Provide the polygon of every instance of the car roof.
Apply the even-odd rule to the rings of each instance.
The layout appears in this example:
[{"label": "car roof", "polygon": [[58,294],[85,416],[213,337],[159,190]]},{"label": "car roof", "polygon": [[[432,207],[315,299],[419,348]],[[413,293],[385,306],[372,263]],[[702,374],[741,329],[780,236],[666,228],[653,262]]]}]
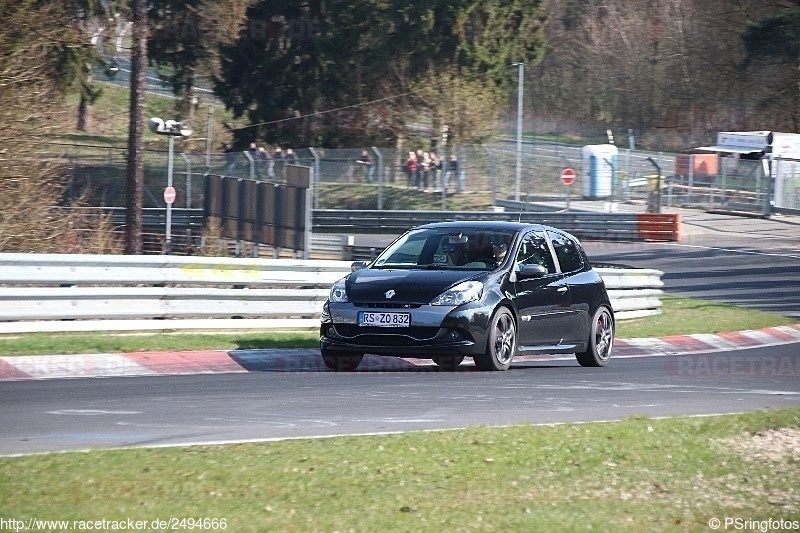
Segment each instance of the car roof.
[{"label": "car roof", "polygon": [[554,230],[558,229],[543,225],[521,222],[505,221],[495,221],[483,220],[481,221],[452,221],[432,223],[418,226],[414,229],[423,228],[437,229],[458,228],[483,229],[494,230],[504,230],[517,231],[529,229],[550,229]]}]

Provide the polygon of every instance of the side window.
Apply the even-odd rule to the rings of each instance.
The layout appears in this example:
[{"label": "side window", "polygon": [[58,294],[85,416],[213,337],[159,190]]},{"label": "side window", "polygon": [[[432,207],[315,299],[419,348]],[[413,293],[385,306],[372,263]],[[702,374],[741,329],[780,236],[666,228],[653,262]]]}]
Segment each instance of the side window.
[{"label": "side window", "polygon": [[517,255],[516,262],[520,265],[537,264],[545,267],[548,273],[556,273],[555,265],[543,232],[539,231],[534,231],[527,234],[524,238]]},{"label": "side window", "polygon": [[573,240],[562,234],[553,232],[548,232],[561,268],[562,272],[571,272],[579,270],[583,267],[583,260],[577,243]]}]

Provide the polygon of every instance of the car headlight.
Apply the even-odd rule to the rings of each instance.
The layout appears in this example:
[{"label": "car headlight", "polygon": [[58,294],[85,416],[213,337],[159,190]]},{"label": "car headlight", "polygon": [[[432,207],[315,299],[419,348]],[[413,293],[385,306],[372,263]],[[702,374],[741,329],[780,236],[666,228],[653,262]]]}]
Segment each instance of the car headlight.
[{"label": "car headlight", "polygon": [[331,289],[329,297],[330,302],[347,302],[348,299],[345,287],[345,283],[347,278],[345,277],[335,282]]},{"label": "car headlight", "polygon": [[431,301],[431,305],[441,305],[456,306],[480,299],[482,295],[483,287],[483,283],[476,281],[467,281],[459,284],[444,292]]}]

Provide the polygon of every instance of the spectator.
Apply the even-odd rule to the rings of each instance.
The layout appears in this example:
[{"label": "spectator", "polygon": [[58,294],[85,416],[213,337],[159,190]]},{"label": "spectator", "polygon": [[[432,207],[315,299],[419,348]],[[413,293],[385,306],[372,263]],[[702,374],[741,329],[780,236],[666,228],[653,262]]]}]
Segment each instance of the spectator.
[{"label": "spectator", "polygon": [[252,159],[252,163],[254,170],[255,175],[258,179],[262,178],[260,171],[259,158],[259,149],[256,143],[253,141],[248,149],[248,153]]},{"label": "spectator", "polygon": [[274,172],[276,177],[281,178],[283,177],[283,169],[285,160],[283,152],[280,147],[276,147],[273,158],[274,164]]},{"label": "spectator", "polygon": [[450,156],[450,160],[448,161],[445,173],[444,180],[444,187],[446,192],[449,186],[449,181],[451,177],[456,177],[457,181],[457,192],[461,192],[462,188],[461,179],[459,175],[459,166],[457,157],[455,154]]},{"label": "spectator", "polygon": [[432,164],[432,160],[428,152],[424,152],[422,156],[421,166],[420,173],[421,180],[420,187],[422,190],[426,190],[428,186],[428,181],[431,169]]},{"label": "spectator", "polygon": [[420,189],[422,178],[422,169],[423,171],[422,164],[424,155],[422,150],[418,149],[416,152],[417,168],[415,178],[415,186]]},{"label": "spectator", "polygon": [[405,169],[407,173],[407,187],[416,186],[415,180],[417,175],[417,157],[415,152],[409,150],[408,158],[406,162]]},{"label": "spectator", "polygon": [[368,183],[373,183],[373,162],[367,150],[363,150],[361,156],[356,160],[357,168],[360,167],[363,169],[367,184]]},{"label": "spectator", "polygon": [[236,152],[233,148],[231,144],[226,144],[223,153],[225,154],[226,170],[226,175],[230,176],[234,175],[236,164]]},{"label": "spectator", "polygon": [[435,150],[430,152],[431,163],[430,164],[430,169],[434,190],[435,193],[440,190],[441,166],[441,160]]},{"label": "spectator", "polygon": [[299,162],[298,158],[291,148],[288,148],[285,155],[286,163],[294,165],[297,165]]},{"label": "spectator", "polygon": [[[270,178],[274,178],[274,164],[270,155],[268,151],[264,147],[260,147],[258,151],[258,155],[256,159],[257,163],[256,164],[258,169],[260,167],[265,170],[267,174]],[[260,172],[259,175],[260,178]]]}]

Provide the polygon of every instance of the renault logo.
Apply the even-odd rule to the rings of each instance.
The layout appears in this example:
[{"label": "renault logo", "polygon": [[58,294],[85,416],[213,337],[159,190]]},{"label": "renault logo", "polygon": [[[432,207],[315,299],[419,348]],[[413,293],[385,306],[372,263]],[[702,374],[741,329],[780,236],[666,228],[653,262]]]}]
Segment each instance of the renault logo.
[{"label": "renault logo", "polygon": [[385,297],[388,299],[392,298],[396,293],[395,290],[390,290],[385,293]]}]

